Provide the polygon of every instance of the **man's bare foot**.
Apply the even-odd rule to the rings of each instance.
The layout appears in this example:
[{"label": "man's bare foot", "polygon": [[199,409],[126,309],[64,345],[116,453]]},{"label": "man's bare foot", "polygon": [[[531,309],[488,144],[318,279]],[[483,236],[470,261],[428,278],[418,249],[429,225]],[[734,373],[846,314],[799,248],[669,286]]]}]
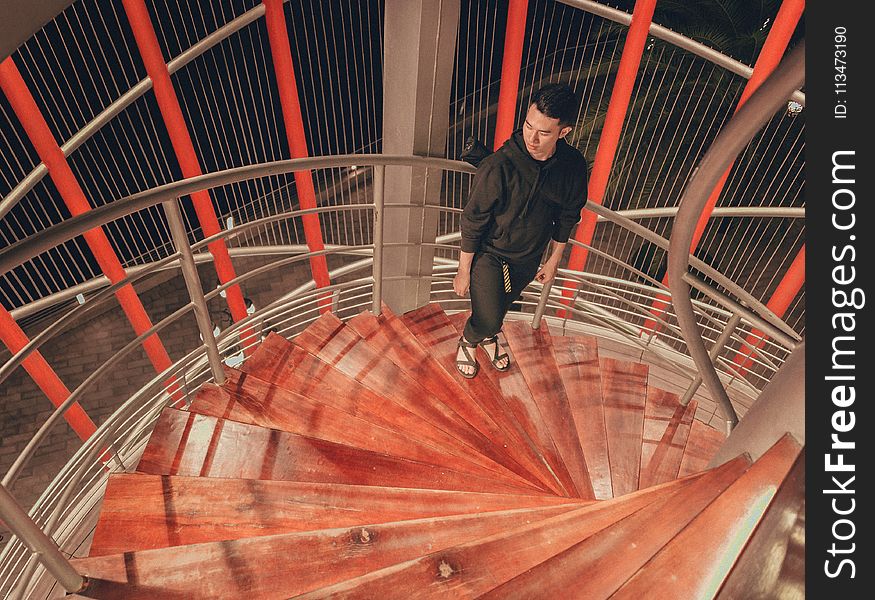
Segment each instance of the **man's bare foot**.
[{"label": "man's bare foot", "polygon": [[498,337],[499,333],[491,338],[488,338],[480,342],[480,346],[483,348],[494,367],[501,371],[505,370],[509,367],[510,361],[508,354],[503,352],[499,343]]},{"label": "man's bare foot", "polygon": [[456,367],[460,373],[467,378],[472,378],[479,372],[479,365],[476,360],[476,350],[477,344],[468,343],[464,338],[460,338],[457,352]]}]

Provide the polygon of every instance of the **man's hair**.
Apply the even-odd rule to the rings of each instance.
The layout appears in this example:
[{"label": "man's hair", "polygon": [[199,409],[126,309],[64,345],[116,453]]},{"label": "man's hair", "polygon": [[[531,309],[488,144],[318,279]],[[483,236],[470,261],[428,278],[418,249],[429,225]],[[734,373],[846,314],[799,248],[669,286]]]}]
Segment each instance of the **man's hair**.
[{"label": "man's hair", "polygon": [[572,89],[568,85],[555,83],[543,86],[532,96],[531,101],[541,113],[551,118],[558,118],[560,126],[574,126],[578,111],[578,98]]}]

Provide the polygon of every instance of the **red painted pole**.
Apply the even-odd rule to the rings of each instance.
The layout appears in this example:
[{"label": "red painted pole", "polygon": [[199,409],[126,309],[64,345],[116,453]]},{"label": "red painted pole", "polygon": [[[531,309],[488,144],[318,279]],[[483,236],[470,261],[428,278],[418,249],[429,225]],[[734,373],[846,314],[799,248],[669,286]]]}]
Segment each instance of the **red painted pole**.
[{"label": "red painted pole", "polygon": [[510,137],[514,131],[522,56],[528,9],[528,0],[509,0],[502,66],[494,141],[494,150],[500,148]]},{"label": "red painted pole", "polygon": [[[785,274],[766,306],[770,310],[779,317],[783,317],[790,305],[805,283],[805,247],[804,244]],[[760,348],[765,341],[765,334],[755,329],[746,338],[747,346],[737,353],[734,359],[738,372],[743,373],[751,366],[752,362],[749,357],[755,353],[753,348]]]},{"label": "red painted pole", "polygon": [[[40,389],[49,399],[55,407],[59,406],[69,398],[71,392],[63,383],[41,354],[37,350],[23,360],[22,366]],[[13,355],[20,351],[30,341],[9,313],[5,307],[0,307],[0,338]],[[71,406],[63,416],[82,441],[88,439],[96,430],[96,426],[77,402]]]},{"label": "red painted pole", "polygon": [[[283,8],[283,0],[264,0],[266,22],[276,78],[290,153],[292,158],[305,158],[309,155],[291,51]],[[316,208],[317,204],[311,171],[296,171],[294,174],[300,207],[304,209]],[[324,249],[319,216],[314,213],[302,217],[305,239],[310,252],[318,252]],[[325,287],[330,285],[326,256],[321,255],[310,258],[311,271],[317,288]],[[321,299],[320,306],[323,313],[330,309],[330,299]]]},{"label": "red painted pole", "polygon": [[[638,0],[635,5],[617,73],[610,101],[588,185],[588,202],[602,204],[634,86],[653,16],[656,0]],[[592,211],[583,210],[581,221],[576,229],[575,240],[587,245],[591,243],[595,229],[597,217]],[[582,271],[588,254],[585,248],[574,246],[571,251],[568,266],[569,270]],[[568,288],[577,287],[574,282],[568,280],[563,286]],[[574,292],[570,289],[564,289],[563,295],[570,298]]]},{"label": "red painted pole", "polygon": [[[757,59],[752,74],[743,91],[735,112],[737,112],[762,83],[775,70],[783,56],[804,9],[804,0],[784,0]],[[696,249],[718,200],[734,165],[730,165],[719,181],[709,198],[697,224],[691,246],[691,254]]]},{"label": "red painted pole", "polygon": [[[783,56],[804,9],[804,0],[784,0],[780,8],[762,49],[759,54],[751,75],[743,91],[735,112],[737,112],[762,83],[775,69]],[[710,195],[697,223],[690,247],[690,254],[695,253],[710,218],[734,166],[732,163],[726,170]],[[663,314],[669,305],[670,298],[661,294],[654,302],[651,311],[654,315]],[[645,332],[658,330],[656,321],[648,320],[644,326]],[[667,273],[662,282],[667,285],[668,277]]]},{"label": "red painted pole", "polygon": [[[202,170],[196,153],[163,56],[147,8],[142,0],[122,0],[123,5],[148,74],[152,82],[154,92],[183,176],[189,178],[202,175]],[[218,234],[221,230],[209,193],[204,190],[190,195],[205,238]],[[236,275],[224,240],[217,240],[207,246],[213,258],[219,280],[222,284],[234,279]],[[247,317],[245,302],[239,286],[235,285],[227,289],[226,297],[233,319],[238,321]],[[241,339],[249,336],[241,332]]]},{"label": "red painted pole", "polygon": [[[73,172],[12,59],[8,58],[0,64],[0,86],[45,166],[63,201],[74,217],[90,211],[91,207]],[[85,232],[83,236],[103,272],[113,285],[126,278],[126,274],[108,239],[100,227]],[[114,293],[138,337],[149,330],[152,324],[132,285],[125,285]],[[159,338],[155,333],[144,339],[143,346],[157,373],[171,366],[171,360]]]}]

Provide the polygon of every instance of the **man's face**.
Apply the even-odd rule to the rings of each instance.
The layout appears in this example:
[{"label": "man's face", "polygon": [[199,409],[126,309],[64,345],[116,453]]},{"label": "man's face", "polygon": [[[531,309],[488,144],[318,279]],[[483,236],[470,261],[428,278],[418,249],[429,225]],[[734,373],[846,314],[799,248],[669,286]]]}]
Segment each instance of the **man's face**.
[{"label": "man's face", "polygon": [[528,110],[523,127],[523,136],[527,150],[532,157],[537,160],[547,160],[555,151],[558,140],[564,137],[573,129],[569,126],[561,127],[558,118],[551,118],[542,113],[535,104],[531,104]]}]

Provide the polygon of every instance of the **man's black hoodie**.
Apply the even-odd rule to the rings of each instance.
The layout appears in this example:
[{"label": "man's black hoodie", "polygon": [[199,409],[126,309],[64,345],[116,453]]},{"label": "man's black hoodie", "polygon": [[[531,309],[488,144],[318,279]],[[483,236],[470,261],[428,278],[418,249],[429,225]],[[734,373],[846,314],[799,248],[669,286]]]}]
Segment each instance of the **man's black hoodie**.
[{"label": "man's black hoodie", "polygon": [[586,201],[587,181],[587,163],[582,154],[562,139],[558,140],[555,153],[545,161],[534,160],[526,149],[521,130],[517,130],[501,148],[481,162],[475,175],[461,222],[461,250],[467,252],[487,251],[514,263],[527,262],[541,257],[550,239],[562,243],[567,242],[573,228],[580,219],[580,212]]}]

